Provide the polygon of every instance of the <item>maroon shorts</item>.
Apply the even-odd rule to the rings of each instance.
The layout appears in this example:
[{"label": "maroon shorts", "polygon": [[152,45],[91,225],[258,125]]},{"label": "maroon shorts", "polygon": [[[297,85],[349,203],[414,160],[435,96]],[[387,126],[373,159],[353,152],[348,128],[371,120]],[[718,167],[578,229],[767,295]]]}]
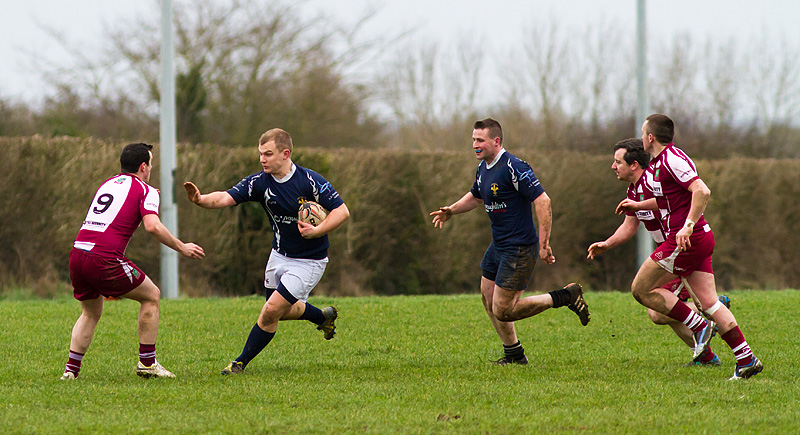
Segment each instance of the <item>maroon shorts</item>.
[{"label": "maroon shorts", "polygon": [[79,301],[95,299],[100,296],[117,297],[124,295],[142,284],[145,279],[145,274],[135,264],[125,257],[117,258],[100,256],[80,249],[73,248],[70,253],[69,263],[70,273],[74,296]]},{"label": "maroon shorts", "polygon": [[712,262],[712,256],[715,242],[713,232],[700,229],[695,231],[690,238],[691,246],[687,251],[680,251],[677,245],[675,236],[671,236],[663,243],[651,254],[650,258],[668,272],[676,275],[685,277],[696,271],[713,273]]},{"label": "maroon shorts", "polygon": [[682,282],[680,278],[675,278],[677,279],[671,281],[661,287],[675,294],[681,301],[686,302],[691,296],[685,286],[682,286]]}]

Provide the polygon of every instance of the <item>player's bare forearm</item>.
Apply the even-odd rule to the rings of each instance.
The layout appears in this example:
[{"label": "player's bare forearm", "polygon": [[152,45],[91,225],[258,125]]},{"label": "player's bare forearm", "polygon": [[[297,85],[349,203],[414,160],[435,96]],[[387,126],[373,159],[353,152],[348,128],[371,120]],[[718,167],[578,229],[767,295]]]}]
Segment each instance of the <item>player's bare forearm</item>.
[{"label": "player's bare forearm", "polygon": [[624,221],[617,229],[614,234],[605,241],[609,243],[611,249],[612,248],[624,243],[631,239],[637,233],[639,225],[639,220],[633,216],[626,216]]},{"label": "player's bare forearm", "polygon": [[144,228],[161,243],[169,247],[179,253],[189,258],[205,258],[204,250],[200,246],[193,243],[185,243],[173,236],[169,230],[160,220],[156,214],[148,214],[143,217]]},{"label": "player's bare forearm", "polygon": [[690,184],[689,189],[692,193],[692,197],[690,209],[688,216],[688,218],[694,222],[697,222],[704,212],[709,201],[711,193],[710,189],[707,186],[699,177]]},{"label": "player's bare forearm", "polygon": [[472,210],[483,204],[482,200],[474,196],[471,192],[468,192],[456,202],[448,206],[441,207],[437,210],[430,213],[429,215],[433,217],[433,225],[436,227],[442,228],[443,224],[453,216],[453,215],[467,212]]},{"label": "player's bare forearm", "polygon": [[335,230],[348,220],[350,216],[349,210],[345,203],[330,211],[327,217],[319,224],[318,228],[326,234]]},{"label": "player's bare forearm", "polygon": [[611,236],[604,241],[593,243],[588,249],[587,259],[594,259],[594,257],[603,253],[630,240],[638,231],[639,222],[637,218],[633,216],[626,216],[623,222]]},{"label": "player's bare forearm", "polygon": [[549,241],[552,223],[552,212],[551,201],[549,197],[546,193],[543,193],[538,197],[533,202],[539,225],[539,231],[540,243],[544,246],[549,245]]},{"label": "player's bare forearm", "polygon": [[465,195],[456,202],[449,206],[450,211],[454,214],[459,214],[467,212],[472,210],[476,208],[481,205],[483,201],[475,197],[471,192],[467,192]]},{"label": "player's bare forearm", "polygon": [[[552,212],[551,201],[549,197],[546,193],[543,193],[538,197],[533,202],[539,225],[539,235],[540,251],[547,252],[547,258],[542,258],[549,264],[555,261],[555,257],[552,255],[552,251],[549,244],[552,222]],[[552,256],[552,261],[549,260]]]},{"label": "player's bare forearm", "polygon": [[235,202],[228,192],[221,191],[217,191],[206,194],[201,194],[198,188],[192,182],[185,182],[184,186],[189,200],[201,207],[209,209],[217,209],[235,205]]}]

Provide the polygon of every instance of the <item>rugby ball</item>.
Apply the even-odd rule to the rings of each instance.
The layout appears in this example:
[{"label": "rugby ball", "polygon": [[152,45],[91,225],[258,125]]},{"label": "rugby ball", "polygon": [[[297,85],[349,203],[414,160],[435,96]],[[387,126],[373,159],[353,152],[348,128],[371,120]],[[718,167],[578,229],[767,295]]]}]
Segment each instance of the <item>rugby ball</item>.
[{"label": "rugby ball", "polygon": [[299,207],[298,218],[302,222],[317,226],[325,219],[328,213],[320,204],[312,201],[306,201]]}]

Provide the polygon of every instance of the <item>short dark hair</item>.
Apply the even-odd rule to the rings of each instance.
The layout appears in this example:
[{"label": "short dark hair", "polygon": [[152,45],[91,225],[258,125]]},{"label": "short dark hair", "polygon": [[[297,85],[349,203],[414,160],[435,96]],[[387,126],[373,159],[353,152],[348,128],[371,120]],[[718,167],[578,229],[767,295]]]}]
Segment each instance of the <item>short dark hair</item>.
[{"label": "short dark hair", "polygon": [[487,118],[482,120],[476,121],[473,128],[476,129],[488,129],[490,137],[493,138],[499,137],[501,145],[503,140],[503,135],[502,128],[499,122],[491,118]]},{"label": "short dark hair", "polygon": [[293,150],[293,144],[291,136],[285,130],[278,128],[273,128],[262,134],[259,140],[259,146],[271,141],[274,141],[278,151],[282,151],[288,149],[291,153]]},{"label": "short dark hair", "polygon": [[124,173],[134,173],[138,172],[140,166],[143,162],[149,164],[151,159],[150,151],[152,150],[153,146],[145,143],[133,143],[125,146],[122,151],[120,157],[121,171]]},{"label": "short dark hair", "polygon": [[668,116],[661,114],[653,114],[648,116],[646,120],[647,121],[646,132],[653,135],[659,143],[666,145],[673,142],[674,134],[674,123]]},{"label": "short dark hair", "polygon": [[628,165],[632,165],[634,161],[639,163],[640,167],[644,169],[648,167],[651,156],[644,149],[642,139],[638,138],[629,138],[620,141],[615,144],[614,149],[615,152],[620,149],[625,149],[626,152],[623,158]]}]

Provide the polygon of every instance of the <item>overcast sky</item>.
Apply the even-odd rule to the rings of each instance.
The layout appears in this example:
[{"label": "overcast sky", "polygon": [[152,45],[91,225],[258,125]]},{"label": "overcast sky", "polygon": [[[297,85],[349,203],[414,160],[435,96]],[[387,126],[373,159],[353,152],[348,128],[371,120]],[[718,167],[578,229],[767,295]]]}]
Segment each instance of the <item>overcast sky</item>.
[{"label": "overcast sky", "polygon": [[[555,19],[571,30],[603,20],[635,28],[636,0],[496,0],[492,2],[474,0],[307,0],[302,7],[305,14],[324,13],[346,23],[370,8],[377,9],[377,14],[365,29],[364,35],[414,30],[417,37],[449,43],[464,34],[478,34],[486,43],[501,49],[510,49],[520,37],[525,26],[537,19]],[[118,21],[155,9],[151,1],[107,0],[0,0],[0,97],[36,101],[48,91],[39,74],[32,68],[31,52],[55,62],[69,62],[69,57],[42,28],[51,29],[72,46],[80,46],[88,56],[100,49],[104,29]],[[777,45],[783,39],[797,44],[800,39],[800,0],[651,0],[647,3],[649,44],[677,33],[688,32],[701,41],[710,38],[721,41],[734,38],[743,42],[767,30]]]}]

